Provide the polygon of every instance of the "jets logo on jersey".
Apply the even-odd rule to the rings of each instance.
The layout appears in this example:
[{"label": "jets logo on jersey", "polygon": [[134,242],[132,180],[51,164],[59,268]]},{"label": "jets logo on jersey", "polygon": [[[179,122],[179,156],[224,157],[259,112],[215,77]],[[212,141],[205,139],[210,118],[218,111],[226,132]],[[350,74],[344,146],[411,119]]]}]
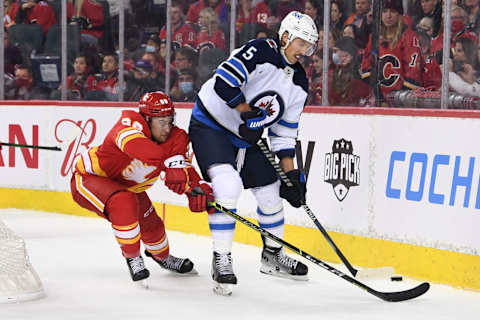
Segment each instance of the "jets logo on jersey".
[{"label": "jets logo on jersey", "polygon": [[250,105],[255,106],[265,111],[267,117],[261,122],[265,124],[263,125],[266,127],[270,126],[278,121],[282,116],[284,112],[285,108],[284,101],[280,94],[274,91],[266,91],[261,93],[256,96],[250,101]]},{"label": "jets logo on jersey", "polygon": [[358,186],[360,182],[360,157],[353,154],[353,147],[351,141],[348,141],[342,138],[342,139],[333,141],[332,152],[325,154],[325,160],[324,181],[332,185],[335,195],[339,201],[343,201],[347,195],[350,187],[353,186]]}]

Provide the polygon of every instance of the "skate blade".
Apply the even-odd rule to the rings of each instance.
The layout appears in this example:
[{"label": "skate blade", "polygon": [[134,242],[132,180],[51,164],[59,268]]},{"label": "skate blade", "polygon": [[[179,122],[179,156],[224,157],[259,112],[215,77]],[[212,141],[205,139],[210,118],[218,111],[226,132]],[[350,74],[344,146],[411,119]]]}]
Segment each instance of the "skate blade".
[{"label": "skate blade", "polygon": [[260,272],[264,274],[281,278],[289,279],[297,281],[307,281],[309,280],[308,275],[293,275],[283,272],[278,271],[275,269],[270,268],[262,265],[260,269]]},{"label": "skate blade", "polygon": [[184,273],[180,273],[176,271],[170,270],[166,270],[168,271],[173,275],[181,277],[184,277],[195,276],[199,274],[197,270],[194,267],[191,271]]},{"label": "skate blade", "polygon": [[216,294],[224,296],[231,296],[232,294],[233,284],[217,283],[219,282],[214,281],[214,285],[213,290]]},{"label": "skate blade", "polygon": [[142,289],[147,290],[149,289],[149,285],[147,279],[142,279],[144,280],[135,281],[134,283],[138,288]]}]

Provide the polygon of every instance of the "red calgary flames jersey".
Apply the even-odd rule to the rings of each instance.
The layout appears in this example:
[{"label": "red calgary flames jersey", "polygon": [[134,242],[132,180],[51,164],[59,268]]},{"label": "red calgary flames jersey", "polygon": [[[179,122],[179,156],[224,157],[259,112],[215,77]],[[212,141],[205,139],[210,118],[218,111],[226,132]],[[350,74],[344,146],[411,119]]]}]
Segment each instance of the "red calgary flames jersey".
[{"label": "red calgary flames jersey", "polygon": [[[407,28],[403,32],[395,48],[392,48],[391,43],[380,40],[379,45],[378,80],[380,83],[382,95],[385,96],[392,91],[399,90],[403,88],[408,89],[416,89],[422,84],[422,58],[420,50],[419,41],[415,33]],[[363,58],[361,70],[363,80],[370,77],[371,67],[371,51],[372,39],[370,38]]]},{"label": "red calgary flames jersey", "polygon": [[158,144],[151,139],[151,131],[145,120],[137,111],[123,111],[120,119],[109,132],[101,145],[93,147],[83,152],[76,164],[76,171],[82,174],[91,174],[108,178],[119,182],[125,185],[129,191],[140,193],[151,187],[159,177],[160,173],[166,169],[164,162],[169,158],[180,155],[186,160],[189,141],[187,133],[183,130],[174,126],[168,139],[164,143]]}]

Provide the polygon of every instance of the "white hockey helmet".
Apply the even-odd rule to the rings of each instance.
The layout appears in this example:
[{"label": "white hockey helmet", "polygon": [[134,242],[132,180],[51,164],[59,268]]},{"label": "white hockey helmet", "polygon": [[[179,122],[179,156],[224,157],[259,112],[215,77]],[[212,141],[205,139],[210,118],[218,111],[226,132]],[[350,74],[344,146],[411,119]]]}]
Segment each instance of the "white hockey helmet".
[{"label": "white hockey helmet", "polygon": [[286,43],[285,48],[296,38],[300,38],[312,44],[312,45],[306,54],[310,57],[314,52],[317,46],[318,36],[318,32],[315,24],[312,18],[306,14],[303,14],[297,11],[291,11],[282,21],[278,33],[280,41],[284,32],[288,32],[288,38]]}]

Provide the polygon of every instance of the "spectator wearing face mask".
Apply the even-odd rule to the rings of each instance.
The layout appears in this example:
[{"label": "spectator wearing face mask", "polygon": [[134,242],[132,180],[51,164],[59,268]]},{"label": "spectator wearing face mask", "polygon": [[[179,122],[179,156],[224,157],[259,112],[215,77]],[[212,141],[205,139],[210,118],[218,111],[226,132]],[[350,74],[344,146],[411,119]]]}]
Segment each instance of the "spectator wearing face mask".
[{"label": "spectator wearing face mask", "polygon": [[13,87],[5,93],[6,99],[13,100],[45,100],[48,98],[49,94],[48,90],[44,88],[36,86],[34,82],[31,70],[29,66],[24,64],[17,67],[15,71],[15,81]]},{"label": "spectator wearing face mask", "polygon": [[355,40],[349,37],[343,37],[336,41],[333,51],[332,58],[334,67],[329,76],[329,104],[336,106],[346,105],[353,106],[362,106],[366,105],[370,94],[370,89],[368,85],[360,79],[360,76],[358,72],[358,64],[355,60],[358,52],[358,48],[355,43]]},{"label": "spectator wearing face mask", "polygon": [[173,87],[170,94],[173,101],[190,102],[195,101],[198,89],[195,84],[196,82],[196,75],[195,71],[191,68],[180,69],[177,84],[178,85]]}]

